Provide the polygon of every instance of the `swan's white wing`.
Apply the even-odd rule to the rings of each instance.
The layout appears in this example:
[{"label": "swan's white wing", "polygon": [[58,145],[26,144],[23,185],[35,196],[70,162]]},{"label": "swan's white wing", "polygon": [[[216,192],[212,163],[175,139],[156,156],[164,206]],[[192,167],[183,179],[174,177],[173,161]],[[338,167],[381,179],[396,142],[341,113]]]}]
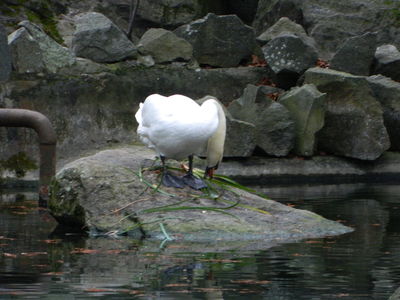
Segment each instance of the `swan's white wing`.
[{"label": "swan's white wing", "polygon": [[217,112],[201,109],[199,105],[191,99],[182,95],[174,95],[169,97],[165,97],[155,94],[148,97],[141,108],[141,126],[138,127],[138,133],[142,141],[147,145],[156,149],[160,154],[170,158],[181,159],[191,154],[198,153],[204,146],[209,138],[215,131],[218,125],[218,121]]},{"label": "swan's white wing", "polygon": [[139,106],[139,108],[135,115],[135,118],[137,122],[139,125],[139,127],[142,123],[142,111],[143,103],[140,103]]}]

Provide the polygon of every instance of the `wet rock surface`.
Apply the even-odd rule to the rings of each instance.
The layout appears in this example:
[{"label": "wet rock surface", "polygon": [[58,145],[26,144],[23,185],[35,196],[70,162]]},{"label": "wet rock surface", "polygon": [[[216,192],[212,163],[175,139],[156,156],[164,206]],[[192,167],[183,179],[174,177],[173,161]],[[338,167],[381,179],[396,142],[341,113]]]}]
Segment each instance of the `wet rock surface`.
[{"label": "wet rock surface", "polygon": [[[91,156],[77,160],[67,165],[59,171],[52,186],[49,208],[54,217],[61,223],[83,227],[93,234],[145,236],[158,239],[166,239],[166,232],[171,238],[198,241],[223,240],[273,241],[286,242],[306,238],[340,234],[351,231],[351,229],[335,222],[327,220],[311,212],[292,208],[238,189],[226,190],[216,186],[211,190],[199,192],[188,188],[180,189],[160,187],[157,192],[147,184],[158,185],[158,176],[152,171],[141,172],[140,168],[145,160],[153,157],[153,153],[142,147],[134,147],[103,151]],[[173,207],[186,207],[175,211]]]}]

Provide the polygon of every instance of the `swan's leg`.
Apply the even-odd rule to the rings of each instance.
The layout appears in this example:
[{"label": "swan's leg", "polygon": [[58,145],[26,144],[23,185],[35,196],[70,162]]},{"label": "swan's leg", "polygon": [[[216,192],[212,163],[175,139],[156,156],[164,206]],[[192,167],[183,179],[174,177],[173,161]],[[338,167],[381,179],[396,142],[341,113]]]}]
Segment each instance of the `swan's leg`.
[{"label": "swan's leg", "polygon": [[184,186],[184,181],[179,177],[174,175],[168,171],[165,162],[165,158],[164,156],[160,156],[162,164],[163,170],[162,179],[162,183],[163,185],[168,187],[183,188]]},{"label": "swan's leg", "polygon": [[189,158],[189,169],[186,175],[182,177],[184,183],[194,189],[199,190],[203,188],[207,188],[207,186],[205,182],[201,179],[194,176],[193,173],[193,155],[191,155],[187,158]]}]

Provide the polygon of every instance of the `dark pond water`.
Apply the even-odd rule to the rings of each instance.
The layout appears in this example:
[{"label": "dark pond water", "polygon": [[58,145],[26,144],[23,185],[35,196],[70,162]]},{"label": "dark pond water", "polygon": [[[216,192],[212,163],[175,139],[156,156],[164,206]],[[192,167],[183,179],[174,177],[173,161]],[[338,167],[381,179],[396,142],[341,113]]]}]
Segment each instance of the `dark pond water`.
[{"label": "dark pond water", "polygon": [[347,235],[302,241],[250,252],[237,249],[220,252],[200,252],[202,245],[169,242],[160,247],[160,243],[145,241],[141,242],[128,239],[103,239],[87,238],[73,234],[59,235],[53,233],[56,224],[48,214],[36,206],[37,195],[33,193],[10,191],[0,191],[0,299],[197,299],[387,299],[400,285],[400,185],[347,184],[341,185],[266,187],[258,188],[273,198],[296,207],[314,211],[326,217],[354,227],[355,231]]}]

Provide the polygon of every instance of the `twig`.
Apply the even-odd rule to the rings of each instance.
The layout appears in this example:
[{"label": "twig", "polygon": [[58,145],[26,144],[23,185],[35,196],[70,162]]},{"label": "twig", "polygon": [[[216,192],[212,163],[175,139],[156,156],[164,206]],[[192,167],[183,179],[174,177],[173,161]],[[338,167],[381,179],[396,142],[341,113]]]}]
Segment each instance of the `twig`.
[{"label": "twig", "polygon": [[136,4],[134,5],[135,0],[131,0],[130,6],[130,10],[129,23],[127,33],[128,38],[130,38],[133,28],[133,22],[136,15],[140,0],[136,0]]}]

